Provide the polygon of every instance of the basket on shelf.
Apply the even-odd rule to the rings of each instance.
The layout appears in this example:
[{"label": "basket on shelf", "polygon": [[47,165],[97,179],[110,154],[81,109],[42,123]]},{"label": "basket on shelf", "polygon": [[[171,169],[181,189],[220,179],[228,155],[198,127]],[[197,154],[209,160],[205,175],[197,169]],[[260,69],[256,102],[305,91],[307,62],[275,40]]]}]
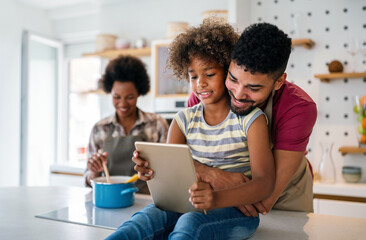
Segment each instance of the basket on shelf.
[{"label": "basket on shelf", "polygon": [[108,34],[98,34],[96,37],[95,48],[96,46],[96,52],[100,52],[108,50],[112,50],[115,49],[116,39],[117,41],[117,37],[116,35]]},{"label": "basket on shelf", "polygon": [[213,19],[220,22],[227,23],[228,21],[228,11],[226,10],[210,10],[208,11],[204,11],[202,14],[202,19],[203,21],[206,17],[207,18]]},{"label": "basket on shelf", "polygon": [[167,38],[170,39],[174,39],[175,37],[181,33],[186,32],[189,26],[190,25],[186,22],[169,22],[167,28]]}]

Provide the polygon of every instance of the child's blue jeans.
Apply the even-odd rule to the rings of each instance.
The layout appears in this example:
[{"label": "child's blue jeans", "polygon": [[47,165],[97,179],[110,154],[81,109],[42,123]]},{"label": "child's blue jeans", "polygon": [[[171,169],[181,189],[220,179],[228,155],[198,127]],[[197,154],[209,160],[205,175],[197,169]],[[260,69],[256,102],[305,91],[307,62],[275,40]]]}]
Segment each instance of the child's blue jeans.
[{"label": "child's blue jeans", "polygon": [[197,212],[189,212],[184,214],[161,210],[152,204],[133,215],[130,220],[124,223],[112,234],[106,240],[114,240],[121,239],[128,240],[167,239],[207,239],[211,240],[218,239],[245,239],[253,235],[258,227],[259,223],[259,217],[248,217],[241,213],[238,209],[233,207],[227,208],[217,209],[207,212],[207,215]]}]

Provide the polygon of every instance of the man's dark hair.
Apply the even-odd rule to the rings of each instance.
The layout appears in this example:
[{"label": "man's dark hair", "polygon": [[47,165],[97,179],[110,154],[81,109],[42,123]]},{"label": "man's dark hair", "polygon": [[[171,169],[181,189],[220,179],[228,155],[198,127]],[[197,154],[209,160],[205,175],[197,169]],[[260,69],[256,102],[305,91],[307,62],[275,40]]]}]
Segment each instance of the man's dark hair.
[{"label": "man's dark hair", "polygon": [[124,82],[132,82],[135,86],[139,95],[144,95],[148,92],[150,88],[150,84],[149,77],[146,70],[145,65],[141,60],[133,56],[123,56],[123,55],[109,62],[108,66],[106,68],[105,73],[102,78],[103,88],[105,92],[110,93],[112,89],[113,85],[115,81]]},{"label": "man's dark hair", "polygon": [[252,73],[256,72],[270,75],[275,80],[283,74],[286,68],[291,50],[291,39],[282,31],[277,26],[267,23],[258,23],[251,25],[243,31],[232,53],[232,60],[238,65],[243,67],[245,71],[249,71]]}]

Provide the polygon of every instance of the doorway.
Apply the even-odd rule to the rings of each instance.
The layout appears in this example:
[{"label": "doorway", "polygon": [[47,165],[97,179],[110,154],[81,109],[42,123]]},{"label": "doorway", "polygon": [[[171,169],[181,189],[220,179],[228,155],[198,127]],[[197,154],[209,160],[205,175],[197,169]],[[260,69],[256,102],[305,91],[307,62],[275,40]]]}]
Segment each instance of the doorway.
[{"label": "doorway", "polygon": [[26,31],[24,31],[22,38],[22,53],[21,106],[21,145],[20,154],[21,158],[20,181],[20,185],[31,186],[40,186],[49,184],[50,165],[56,161],[58,145],[60,139],[63,135],[59,135],[60,129],[58,129],[59,124],[62,119],[58,117],[65,107],[59,99],[59,88],[65,87],[62,78],[62,60],[63,46],[61,42]]}]

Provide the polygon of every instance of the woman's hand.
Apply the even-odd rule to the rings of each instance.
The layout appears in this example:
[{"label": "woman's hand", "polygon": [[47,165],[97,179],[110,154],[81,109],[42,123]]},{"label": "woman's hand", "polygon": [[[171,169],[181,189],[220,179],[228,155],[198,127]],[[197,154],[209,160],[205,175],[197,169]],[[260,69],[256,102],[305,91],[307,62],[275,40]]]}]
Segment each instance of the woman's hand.
[{"label": "woman's hand", "polygon": [[189,192],[191,195],[189,200],[195,208],[200,209],[207,210],[211,210],[215,208],[215,201],[214,192],[210,185],[210,184],[203,182],[196,182],[190,187]]},{"label": "woman's hand", "polygon": [[103,171],[103,162],[106,163],[107,163],[107,159],[108,153],[106,152],[102,152],[104,153],[99,153],[93,154],[88,158],[87,167],[92,174],[94,174],[94,175]]},{"label": "woman's hand", "polygon": [[134,151],[132,159],[132,161],[136,164],[134,168],[138,173],[139,177],[140,180],[147,181],[153,178],[153,170],[148,167],[149,165],[148,161],[145,160],[139,157],[139,153],[138,151]]}]

